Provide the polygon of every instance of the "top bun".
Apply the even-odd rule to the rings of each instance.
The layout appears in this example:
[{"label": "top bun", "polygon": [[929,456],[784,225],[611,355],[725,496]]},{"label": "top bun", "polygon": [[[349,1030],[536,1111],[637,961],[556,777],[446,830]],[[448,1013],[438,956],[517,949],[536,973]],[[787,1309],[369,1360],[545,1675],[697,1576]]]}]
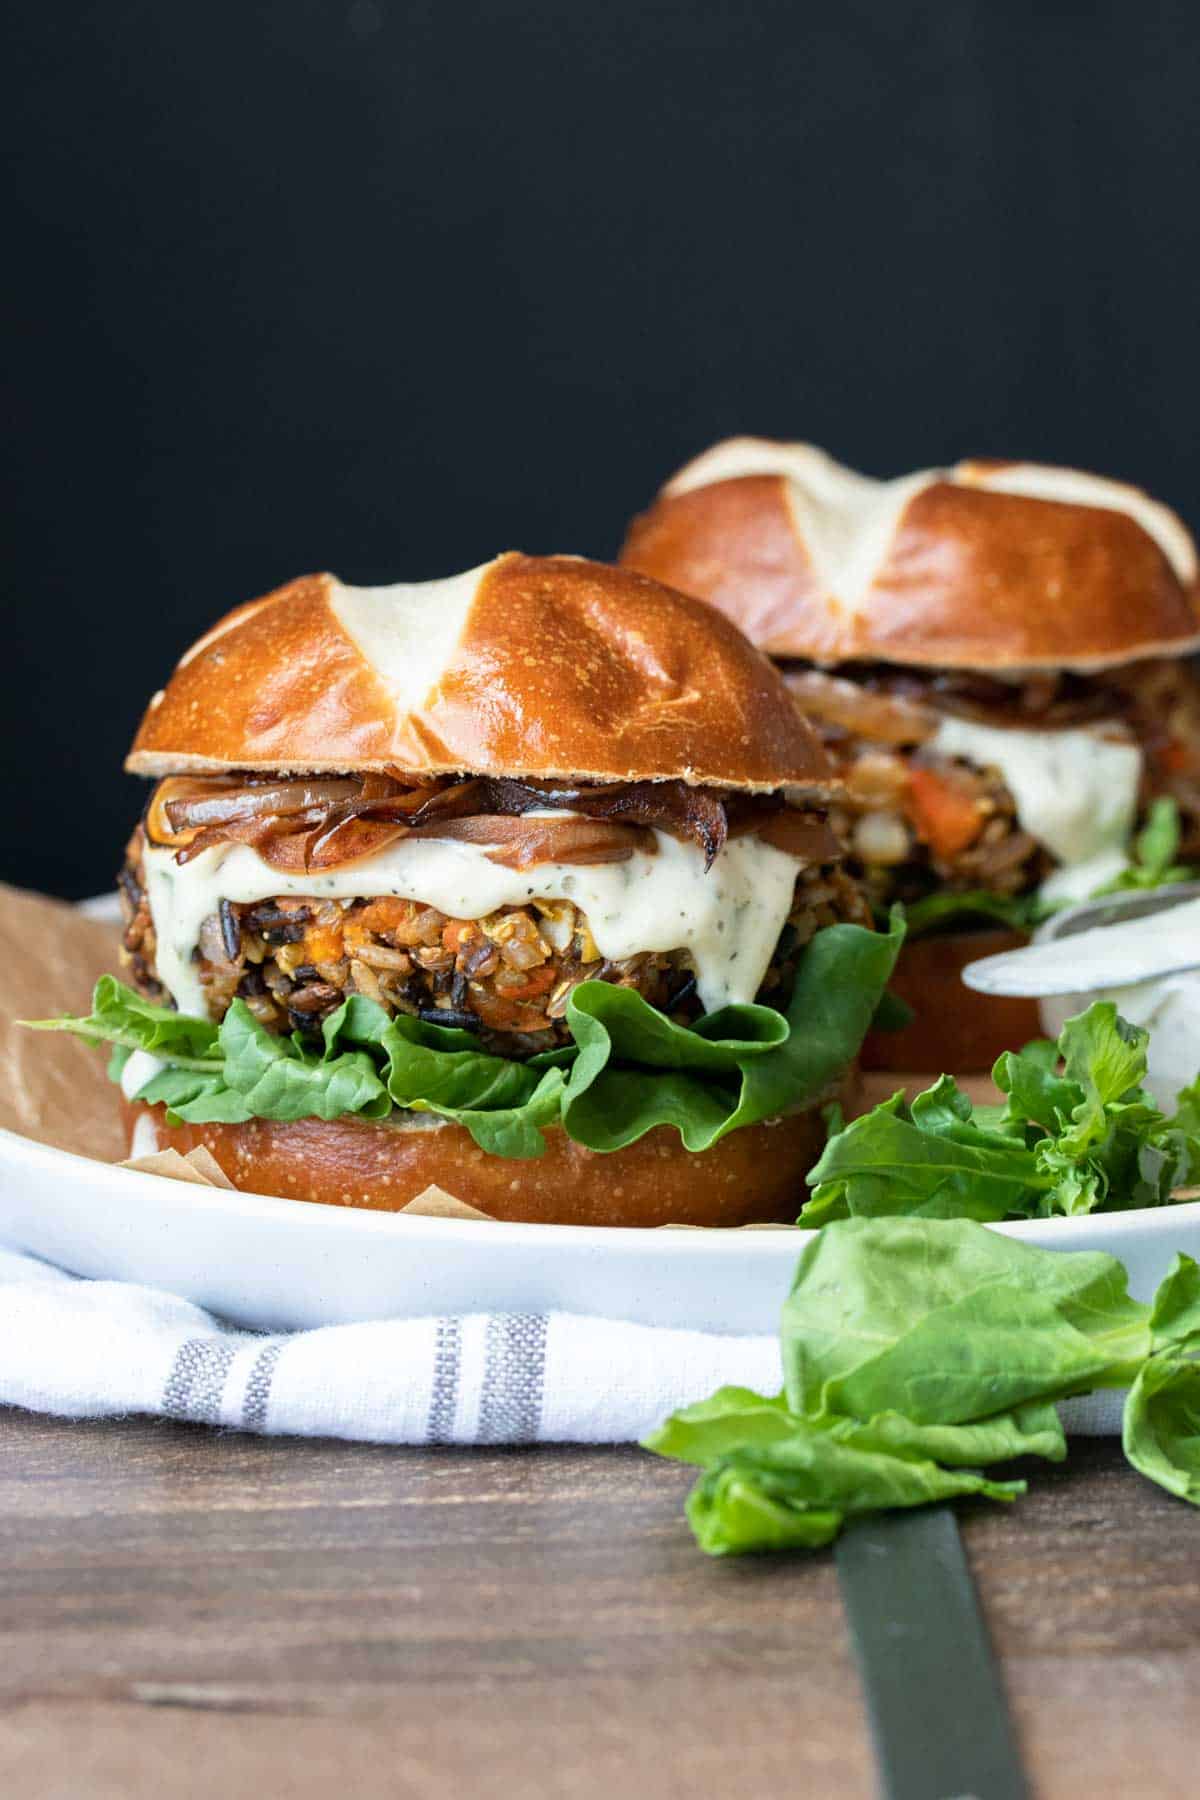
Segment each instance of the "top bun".
[{"label": "top bun", "polygon": [[444,580],[372,589],[347,587],[329,574],[303,577],[230,613],[184,656],[165,689],[151,700],[125,767],[138,775],[266,769],[277,771],[407,771],[615,781],[681,778],[693,784],[769,791],[783,786],[825,789],[832,779],[823,751],[770,664],[715,610],[630,571],[565,556],[538,558],[510,552],[479,568]]},{"label": "top bun", "polygon": [[720,442],[672,477],[648,512],[632,522],[621,563],[708,600],[726,612],[766,653],[832,664],[853,659],[985,670],[1061,668],[1084,672],[1200,646],[1200,602],[1194,541],[1176,514],[1133,487],[1082,472],[1031,463],[978,460],[880,482],[846,469],[814,447],[745,437]]}]

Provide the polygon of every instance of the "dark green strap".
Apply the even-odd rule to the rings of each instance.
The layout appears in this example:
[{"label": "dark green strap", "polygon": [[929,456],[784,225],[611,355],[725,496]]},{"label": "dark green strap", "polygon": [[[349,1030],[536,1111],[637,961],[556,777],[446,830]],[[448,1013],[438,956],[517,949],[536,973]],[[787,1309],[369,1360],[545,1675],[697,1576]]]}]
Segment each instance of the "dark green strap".
[{"label": "dark green strap", "polygon": [[893,1800],[1029,1800],[1027,1787],[1000,1679],[952,1510],[940,1507],[880,1514],[845,1530],[836,1547],[837,1566],[857,1663],[865,1693],[880,1776],[880,1794]]}]

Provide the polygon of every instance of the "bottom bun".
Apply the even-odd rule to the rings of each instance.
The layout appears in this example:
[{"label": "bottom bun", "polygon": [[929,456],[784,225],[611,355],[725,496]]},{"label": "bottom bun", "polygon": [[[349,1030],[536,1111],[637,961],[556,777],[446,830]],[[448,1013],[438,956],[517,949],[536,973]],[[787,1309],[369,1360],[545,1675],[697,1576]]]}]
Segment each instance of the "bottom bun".
[{"label": "bottom bun", "polygon": [[1002,1052],[1017,1049],[1042,1033],[1038,1004],[1034,999],[999,997],[979,993],[963,985],[960,972],[969,962],[1023,946],[1028,937],[1002,927],[914,939],[903,947],[888,987],[915,1012],[911,1023],[897,1032],[869,1032],[860,1054],[861,1067],[868,1070],[963,1074],[987,1072]]},{"label": "bottom bun", "polygon": [[123,1103],[130,1143],[137,1129],[136,1151],[207,1148],[237,1189],[315,1203],[398,1211],[433,1184],[497,1220],[599,1226],[659,1226],[667,1224],[734,1227],[750,1223],[794,1221],[806,1195],[803,1178],[819,1156],[827,1134],[818,1108],[735,1130],[704,1153],[688,1153],[673,1127],[658,1127],[623,1149],[599,1154],[576,1143],[559,1127],[546,1131],[546,1153],[539,1159],[513,1162],[482,1151],[464,1127],[419,1116],[376,1123],[355,1118],[167,1126],[164,1107]]}]

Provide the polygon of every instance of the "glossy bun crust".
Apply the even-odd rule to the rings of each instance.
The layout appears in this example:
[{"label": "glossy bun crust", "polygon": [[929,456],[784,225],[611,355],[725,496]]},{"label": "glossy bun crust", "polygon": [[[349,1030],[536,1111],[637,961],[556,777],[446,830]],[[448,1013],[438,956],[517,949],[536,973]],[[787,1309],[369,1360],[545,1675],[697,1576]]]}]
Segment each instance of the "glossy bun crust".
[{"label": "glossy bun crust", "polygon": [[245,1191],[319,1203],[397,1212],[433,1184],[498,1220],[600,1226],[738,1226],[755,1222],[794,1222],[805,1195],[804,1176],[820,1155],[826,1131],[818,1108],[733,1131],[707,1152],[685,1152],[673,1127],[659,1127],[627,1147],[607,1154],[588,1151],[556,1128],[548,1133],[546,1154],[538,1160],[515,1162],[482,1152],[464,1127],[372,1123],[354,1118],[166,1126],[165,1108],[122,1103],[130,1142],[137,1119],[152,1116],[158,1149],[207,1147],[235,1186]]},{"label": "glossy bun crust", "polygon": [[830,782],[825,754],[772,668],[724,618],[707,606],[627,570],[568,557],[533,557],[511,552],[476,570],[442,581],[380,589],[350,589],[328,573],[301,578],[230,613],[182,659],[166,688],[151,701],[125,767],[143,775],[226,770],[459,772],[604,781],[681,778],[691,783],[763,791],[789,786],[820,791]]},{"label": "glossy bun crust", "polygon": [[1154,655],[1178,654],[1200,646],[1195,546],[1178,516],[1133,487],[1074,470],[979,460],[879,483],[856,475],[811,446],[737,438],[715,446],[669,481],[653,505],[630,526],[621,563],[707,600],[725,612],[767,654],[832,664],[854,660],[991,670],[1055,667],[1087,672]]}]

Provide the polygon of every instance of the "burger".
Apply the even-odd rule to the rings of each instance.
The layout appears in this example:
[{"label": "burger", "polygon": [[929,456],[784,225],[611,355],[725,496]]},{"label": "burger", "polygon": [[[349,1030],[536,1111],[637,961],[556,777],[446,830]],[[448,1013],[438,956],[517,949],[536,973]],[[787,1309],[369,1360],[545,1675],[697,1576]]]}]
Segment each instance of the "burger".
[{"label": "burger", "polygon": [[[1185,657],[1200,645],[1196,547],[1178,516],[1134,487],[1077,471],[1027,463],[975,461],[880,482],[851,472],[814,447],[738,437],[715,446],[676,474],[628,532],[621,563],[712,602],[779,663],[797,703],[814,724],[846,785],[831,815],[875,906],[905,903],[910,932],[894,985],[919,1011],[913,1027],[888,1037],[873,1033],[865,1058],[878,1066],[978,1069],[1039,1031],[1034,1003],[984,998],[960,987],[964,963],[1016,943],[1048,912],[1119,881],[1171,874],[1200,852],[1200,682]],[[1146,867],[1128,876],[1132,839],[1152,819]]]},{"label": "burger", "polygon": [[876,931],[827,819],[835,786],[825,753],[775,670],[719,612],[634,573],[572,558],[510,554],[447,580],[370,589],[307,576],[230,612],[188,652],[148,708],[125,766],[155,782],[120,873],[125,981],[102,979],[89,1017],[56,1022],[111,1047],[134,1151],[205,1146],[238,1188],[305,1201],[398,1210],[433,1185],[497,1219],[613,1225],[731,1225],[796,1216],[803,1176],[824,1143],[823,1109],[839,1098],[894,961],[900,930]]}]

